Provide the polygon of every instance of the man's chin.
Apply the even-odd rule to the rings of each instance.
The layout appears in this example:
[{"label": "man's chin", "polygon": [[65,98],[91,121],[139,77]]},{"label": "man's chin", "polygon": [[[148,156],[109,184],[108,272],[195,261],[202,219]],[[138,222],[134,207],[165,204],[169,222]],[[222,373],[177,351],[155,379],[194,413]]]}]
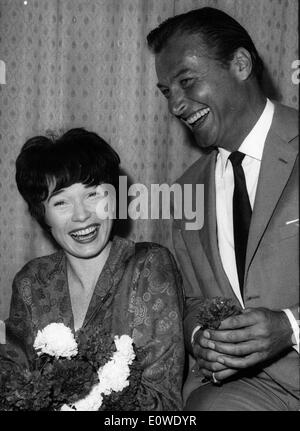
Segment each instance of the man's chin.
[{"label": "man's chin", "polygon": [[196,145],[204,152],[210,152],[216,148],[215,142],[211,140],[205,139],[200,137],[195,134],[194,137]]}]

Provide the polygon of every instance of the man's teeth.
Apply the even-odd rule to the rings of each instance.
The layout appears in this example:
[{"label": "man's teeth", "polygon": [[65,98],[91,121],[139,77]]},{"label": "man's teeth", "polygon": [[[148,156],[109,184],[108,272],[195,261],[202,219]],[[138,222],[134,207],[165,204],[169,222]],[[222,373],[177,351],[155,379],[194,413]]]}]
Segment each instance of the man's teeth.
[{"label": "man's teeth", "polygon": [[209,108],[205,108],[200,111],[197,112],[187,119],[188,124],[191,125],[200,119],[200,118],[209,113],[210,109]]},{"label": "man's teeth", "polygon": [[92,227],[91,227],[84,229],[71,233],[72,236],[84,236],[95,232],[97,228],[94,226]]}]

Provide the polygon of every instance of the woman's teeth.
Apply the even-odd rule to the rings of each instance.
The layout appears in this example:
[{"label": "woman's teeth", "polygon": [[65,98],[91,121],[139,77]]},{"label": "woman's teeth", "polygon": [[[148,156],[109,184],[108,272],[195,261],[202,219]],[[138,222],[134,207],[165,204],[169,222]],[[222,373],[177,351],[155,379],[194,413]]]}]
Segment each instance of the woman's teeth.
[{"label": "woman's teeth", "polygon": [[74,232],[71,233],[71,236],[75,239],[84,239],[92,237],[97,232],[98,228],[99,227],[94,226]]}]

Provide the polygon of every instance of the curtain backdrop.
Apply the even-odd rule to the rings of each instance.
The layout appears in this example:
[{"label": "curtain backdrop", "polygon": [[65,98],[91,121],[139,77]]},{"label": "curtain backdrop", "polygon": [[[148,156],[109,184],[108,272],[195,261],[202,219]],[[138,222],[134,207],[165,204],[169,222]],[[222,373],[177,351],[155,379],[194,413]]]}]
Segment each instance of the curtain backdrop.
[{"label": "curtain backdrop", "polygon": [[[292,63],[298,59],[297,0],[26,0],[0,0],[0,59],[6,63],[6,85],[0,85],[0,320],[7,316],[13,276],[29,259],[52,252],[54,248],[46,239],[37,224],[31,219],[15,185],[15,160],[26,139],[37,134],[43,134],[48,130],[59,132],[75,127],[83,127],[96,132],[111,143],[120,155],[123,169],[133,183],[152,184],[171,183],[200,155],[181,125],[169,116],[166,102],[157,90],[153,56],[147,50],[145,39],[148,32],[166,18],[193,9],[207,5],[223,9],[241,22],[253,38],[268,69],[266,83],[267,93],[293,108],[298,106],[298,86],[292,82]],[[156,241],[171,248],[170,221],[137,220],[124,227],[124,235],[136,241]]]}]

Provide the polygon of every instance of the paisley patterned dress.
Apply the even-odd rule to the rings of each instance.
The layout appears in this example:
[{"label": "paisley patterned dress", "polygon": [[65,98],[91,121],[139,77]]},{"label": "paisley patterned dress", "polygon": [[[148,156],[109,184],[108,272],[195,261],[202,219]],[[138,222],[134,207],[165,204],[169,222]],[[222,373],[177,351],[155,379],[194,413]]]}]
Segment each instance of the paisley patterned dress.
[{"label": "paisley patterned dress", "polygon": [[[134,243],[119,237],[115,237],[107,260],[97,282],[82,327],[102,325],[114,335],[129,334],[144,352],[142,384],[140,394],[141,409],[151,411],[178,410],[182,408],[181,392],[184,361],[184,348],[182,322],[183,296],[181,288],[181,278],[172,254],[165,248],[153,243]],[[26,362],[26,348],[32,345],[38,330],[53,322],[62,322],[74,330],[74,323],[66,269],[66,256],[62,250],[51,255],[34,259],[24,266],[14,279],[10,315],[6,322],[8,343],[0,347],[0,354],[16,363]]]}]

